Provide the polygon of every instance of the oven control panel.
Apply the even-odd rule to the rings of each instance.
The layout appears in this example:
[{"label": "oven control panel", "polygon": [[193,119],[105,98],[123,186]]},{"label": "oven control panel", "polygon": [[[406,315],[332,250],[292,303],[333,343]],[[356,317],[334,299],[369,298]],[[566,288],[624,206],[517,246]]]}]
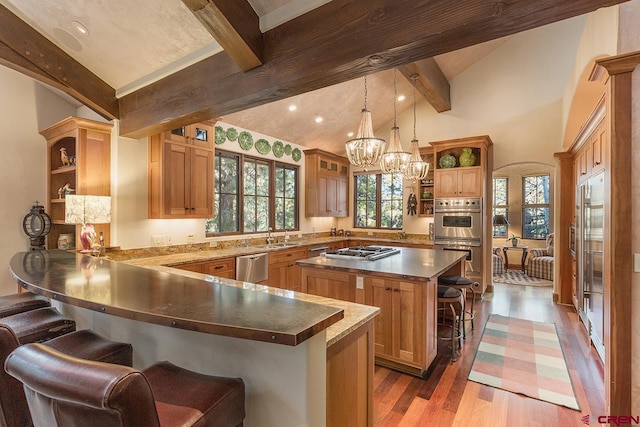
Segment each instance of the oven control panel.
[{"label": "oven control panel", "polygon": [[436,209],[439,208],[452,209],[450,208],[469,209],[481,209],[482,205],[482,198],[453,198],[451,199],[437,199],[435,203]]}]

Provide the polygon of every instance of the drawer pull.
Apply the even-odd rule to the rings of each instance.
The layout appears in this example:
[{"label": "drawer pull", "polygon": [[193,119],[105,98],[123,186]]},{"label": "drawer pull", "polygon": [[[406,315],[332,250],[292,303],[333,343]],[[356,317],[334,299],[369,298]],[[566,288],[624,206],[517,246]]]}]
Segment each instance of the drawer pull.
[{"label": "drawer pull", "polygon": [[223,267],[223,265],[218,265],[213,268],[217,270],[224,268]]}]

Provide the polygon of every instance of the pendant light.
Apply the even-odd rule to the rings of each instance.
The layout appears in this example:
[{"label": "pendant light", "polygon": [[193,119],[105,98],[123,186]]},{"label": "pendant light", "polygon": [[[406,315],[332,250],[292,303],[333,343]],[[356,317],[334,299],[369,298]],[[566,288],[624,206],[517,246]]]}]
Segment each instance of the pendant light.
[{"label": "pendant light", "polygon": [[347,157],[352,165],[363,168],[365,171],[373,166],[377,165],[384,150],[386,143],[383,139],[379,139],[374,136],[370,111],[367,108],[367,92],[366,75],[364,81],[365,90],[364,91],[364,107],[361,112],[361,121],[355,138],[348,141],[345,145]]},{"label": "pendant light", "polygon": [[414,81],[413,96],[413,138],[411,142],[411,156],[408,168],[404,176],[405,179],[410,180],[414,182],[425,179],[429,171],[430,165],[429,163],[424,161],[420,153],[418,142],[416,135],[416,90],[415,88],[416,80],[418,76],[415,74],[410,77]]},{"label": "pendant light", "polygon": [[383,173],[398,174],[404,174],[408,167],[411,154],[403,150],[400,140],[399,128],[396,121],[397,117],[396,104],[397,98],[396,69],[394,69],[394,125],[391,131],[390,139],[390,143],[386,152],[382,157],[380,164]]}]

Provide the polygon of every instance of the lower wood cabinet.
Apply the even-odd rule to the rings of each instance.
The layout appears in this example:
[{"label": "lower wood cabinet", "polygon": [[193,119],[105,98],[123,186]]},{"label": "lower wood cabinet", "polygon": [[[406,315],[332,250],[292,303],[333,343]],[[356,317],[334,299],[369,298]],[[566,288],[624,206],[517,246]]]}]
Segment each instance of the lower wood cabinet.
[{"label": "lower wood cabinet", "polygon": [[297,260],[308,258],[308,247],[300,247],[300,248],[281,250],[269,253],[269,268],[267,284],[269,286],[296,291],[301,291],[301,277],[300,268],[296,263]]},{"label": "lower wood cabinet", "polygon": [[215,259],[217,260],[190,263],[172,266],[172,267],[183,270],[196,272],[224,278],[235,279],[235,257],[229,257],[231,258]]}]

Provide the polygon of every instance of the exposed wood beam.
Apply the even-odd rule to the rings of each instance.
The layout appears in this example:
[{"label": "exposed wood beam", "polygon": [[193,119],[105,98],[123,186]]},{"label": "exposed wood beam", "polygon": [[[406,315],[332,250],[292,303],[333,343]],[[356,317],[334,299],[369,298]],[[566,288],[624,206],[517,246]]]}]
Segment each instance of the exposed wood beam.
[{"label": "exposed wood beam", "polygon": [[623,2],[625,0],[512,0],[508,2],[497,2],[490,0],[469,0],[462,2],[450,2],[379,0],[334,0],[264,33],[264,66],[242,73],[225,52],[217,54],[120,99],[121,131],[125,136],[140,137],[186,124],[190,121],[221,116],[353,79],[358,77],[547,24]]},{"label": "exposed wood beam", "polygon": [[0,64],[24,73],[37,80],[58,88],[89,107],[108,119],[114,119],[119,117],[119,106],[115,94],[115,90],[15,15],[1,4],[0,7]]},{"label": "exposed wood beam", "polygon": [[259,17],[246,0],[181,0],[189,8],[221,46],[224,50],[243,71],[247,71],[262,65],[263,49],[263,42],[259,24]]},{"label": "exposed wood beam", "polygon": [[414,85],[416,89],[434,108],[438,113],[451,110],[450,89],[449,83],[434,58],[427,58],[425,59],[398,67],[399,71]]}]

